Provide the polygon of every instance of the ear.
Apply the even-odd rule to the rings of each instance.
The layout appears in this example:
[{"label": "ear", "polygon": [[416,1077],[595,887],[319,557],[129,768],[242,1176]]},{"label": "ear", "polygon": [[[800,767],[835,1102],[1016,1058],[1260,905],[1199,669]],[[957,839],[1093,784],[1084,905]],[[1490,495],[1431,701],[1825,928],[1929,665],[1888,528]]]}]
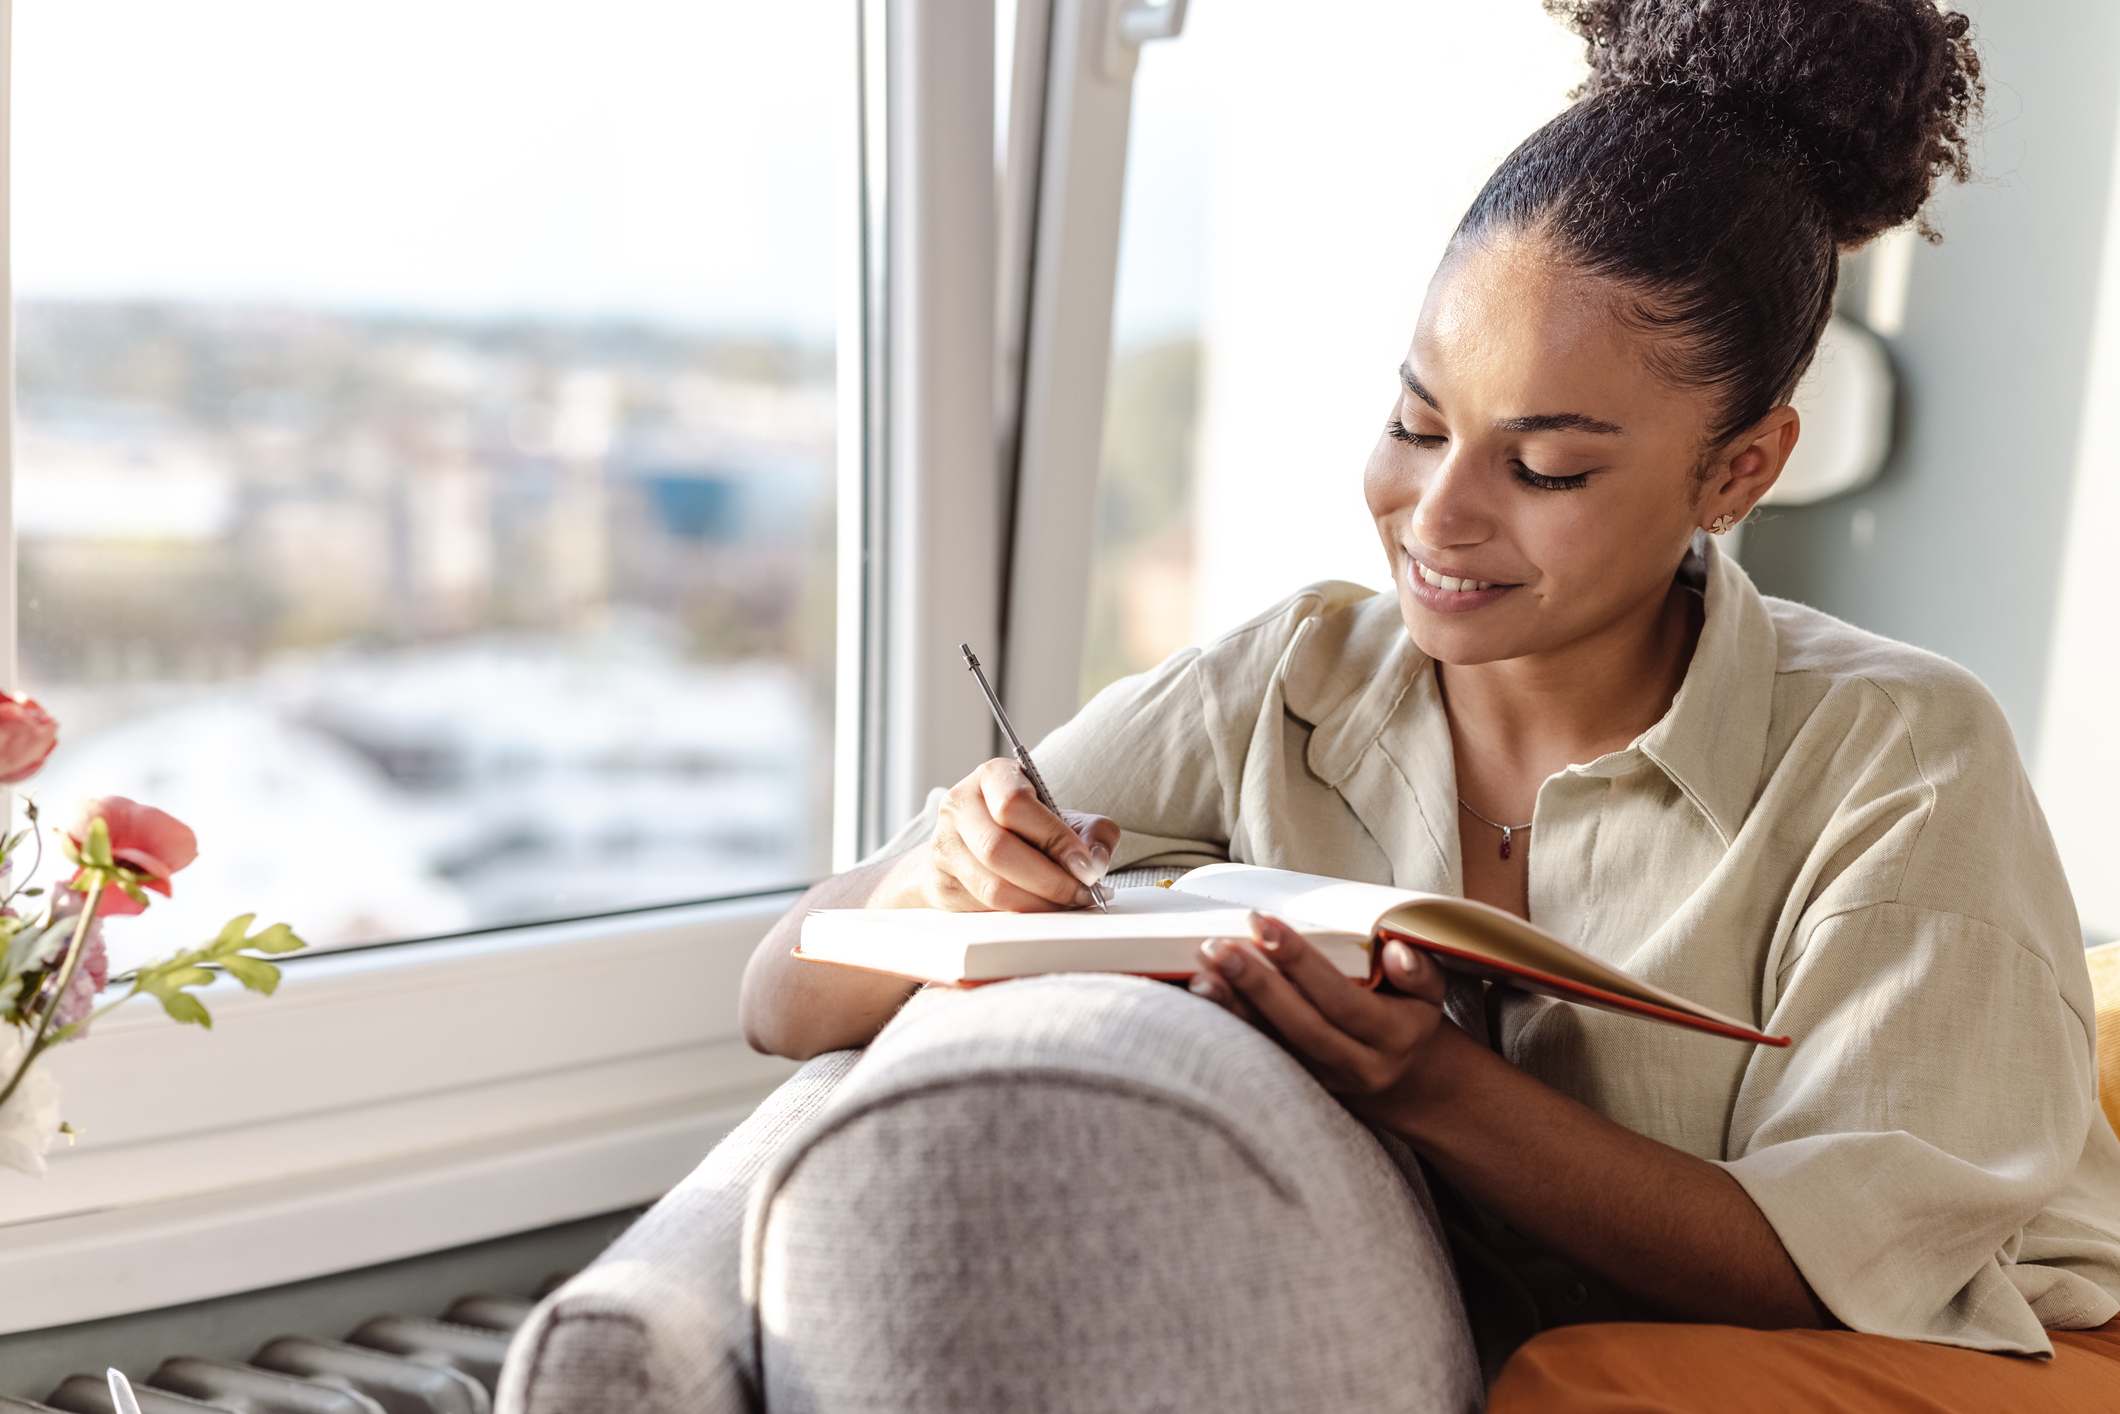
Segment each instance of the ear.
[{"label": "ear", "polygon": [[1780,476],[1800,436],[1800,416],[1794,407],[1784,403],[1735,436],[1718,452],[1702,485],[1702,507],[1729,512],[1740,519],[1762,500]]}]

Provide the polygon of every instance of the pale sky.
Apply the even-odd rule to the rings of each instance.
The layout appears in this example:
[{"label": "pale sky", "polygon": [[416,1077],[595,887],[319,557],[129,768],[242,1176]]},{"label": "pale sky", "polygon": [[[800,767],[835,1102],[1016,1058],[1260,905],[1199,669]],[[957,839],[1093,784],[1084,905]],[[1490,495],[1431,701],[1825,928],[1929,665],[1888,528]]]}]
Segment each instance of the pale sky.
[{"label": "pale sky", "polygon": [[363,0],[358,4],[274,0],[16,0],[13,239],[17,288],[22,295],[138,293],[477,312],[634,313],[682,321],[790,327],[828,336],[833,313],[833,124],[843,107],[830,28],[853,12],[842,0],[733,4],[554,0]]},{"label": "pale sky", "polygon": [[[182,296],[459,313],[630,314],[692,324],[789,329],[828,339],[834,312],[834,126],[846,111],[837,27],[852,23],[848,0],[678,4],[663,0],[365,0],[359,5],[276,0],[17,0],[14,10],[13,235],[18,294]],[[1143,299],[1128,302],[1126,324],[1186,322],[1197,308],[1197,183],[1161,162],[1155,180],[1130,184],[1130,214],[1154,232]],[[1184,126],[1184,107],[1148,94],[1142,121]]]}]

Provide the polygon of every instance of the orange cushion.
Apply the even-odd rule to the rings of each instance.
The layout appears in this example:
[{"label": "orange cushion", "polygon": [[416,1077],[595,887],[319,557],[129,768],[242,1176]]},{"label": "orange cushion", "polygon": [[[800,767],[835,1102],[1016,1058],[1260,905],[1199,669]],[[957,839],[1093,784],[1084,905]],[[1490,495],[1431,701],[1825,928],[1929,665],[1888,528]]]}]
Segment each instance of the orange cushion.
[{"label": "orange cushion", "polygon": [[1832,1410],[1852,1414],[1986,1414],[2004,1410],[2064,1414],[2110,1414],[2120,1407],[2120,1319],[2091,1331],[2049,1331],[2056,1353],[2051,1360],[1983,1352],[1846,1331],[1758,1331],[1726,1326],[1655,1323],[1598,1323],[1561,1327],[1536,1336],[1511,1357],[1491,1390],[1488,1414],[1620,1414],[1699,1414],[1778,1414],[1791,1410]]},{"label": "orange cushion", "polygon": [[2109,1122],[2120,1131],[2120,940],[2090,949],[2086,954],[2093,986],[2097,1036],[2098,1091],[2101,1105]]}]

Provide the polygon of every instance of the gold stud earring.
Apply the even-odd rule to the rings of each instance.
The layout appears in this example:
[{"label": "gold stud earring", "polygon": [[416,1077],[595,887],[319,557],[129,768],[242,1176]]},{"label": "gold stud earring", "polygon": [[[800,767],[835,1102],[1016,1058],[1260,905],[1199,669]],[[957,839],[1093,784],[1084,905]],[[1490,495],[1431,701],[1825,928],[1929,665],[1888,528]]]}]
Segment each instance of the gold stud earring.
[{"label": "gold stud earring", "polygon": [[1735,517],[1732,513],[1726,512],[1719,515],[1714,519],[1707,528],[1711,534],[1722,534],[1728,531],[1735,522]]}]

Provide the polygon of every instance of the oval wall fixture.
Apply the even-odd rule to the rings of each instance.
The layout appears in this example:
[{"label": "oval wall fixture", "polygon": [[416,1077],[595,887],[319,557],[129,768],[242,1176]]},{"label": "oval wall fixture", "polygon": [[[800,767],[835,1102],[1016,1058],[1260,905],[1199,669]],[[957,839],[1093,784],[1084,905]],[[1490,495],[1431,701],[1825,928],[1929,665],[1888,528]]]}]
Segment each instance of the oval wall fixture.
[{"label": "oval wall fixture", "polygon": [[1885,342],[1860,322],[1835,314],[1825,329],[1816,355],[1791,400],[1803,420],[1799,442],[1781,476],[1763,503],[1773,505],[1811,504],[1858,488],[1876,479],[1890,453],[1896,382]]}]

